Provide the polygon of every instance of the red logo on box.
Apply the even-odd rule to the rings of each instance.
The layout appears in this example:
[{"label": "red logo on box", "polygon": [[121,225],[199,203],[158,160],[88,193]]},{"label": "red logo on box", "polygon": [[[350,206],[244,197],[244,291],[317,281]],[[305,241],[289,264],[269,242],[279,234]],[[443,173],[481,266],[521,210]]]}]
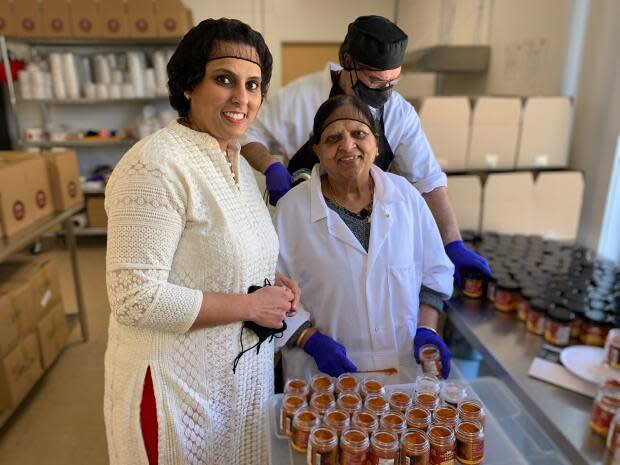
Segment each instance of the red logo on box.
[{"label": "red logo on box", "polygon": [[148,28],[148,23],[145,19],[141,18],[137,20],[136,19],[135,25],[137,29],[141,32],[145,32]]},{"label": "red logo on box", "polygon": [[79,21],[79,29],[85,32],[90,32],[92,28],[92,22],[88,19],[84,18]]},{"label": "red logo on box", "polygon": [[57,32],[61,32],[64,28],[64,22],[60,19],[58,18],[54,18],[51,22],[51,26],[53,30]]},{"label": "red logo on box", "polygon": [[71,198],[72,198],[76,197],[77,193],[77,187],[75,182],[74,181],[70,181],[68,185],[68,192]]},{"label": "red logo on box", "polygon": [[173,31],[175,30],[177,26],[176,21],[172,18],[167,18],[164,22],[164,27],[169,31]]},{"label": "red logo on box", "polygon": [[23,203],[24,202],[22,202],[18,200],[13,205],[13,209],[12,207],[14,217],[19,221],[20,221],[24,218],[25,214],[25,207]]},{"label": "red logo on box", "polygon": [[27,31],[31,31],[33,30],[35,26],[34,21],[30,18],[24,18],[22,21],[22,25],[23,29]]},{"label": "red logo on box", "polygon": [[36,192],[36,198],[35,196],[36,203],[39,208],[43,208],[46,206],[47,200],[45,192],[41,190],[40,190]]},{"label": "red logo on box", "polygon": [[0,17],[0,30],[4,29],[6,26],[6,22],[4,18]]},{"label": "red logo on box", "polygon": [[110,19],[107,23],[108,30],[112,32],[118,32],[120,28],[120,23],[118,20],[114,19]]}]

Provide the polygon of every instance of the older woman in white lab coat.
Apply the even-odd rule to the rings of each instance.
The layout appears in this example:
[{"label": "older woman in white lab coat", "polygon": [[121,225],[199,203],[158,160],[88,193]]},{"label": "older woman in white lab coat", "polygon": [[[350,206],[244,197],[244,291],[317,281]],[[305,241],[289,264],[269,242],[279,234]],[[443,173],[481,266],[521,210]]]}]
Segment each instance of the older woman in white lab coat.
[{"label": "older woman in white lab coat", "polygon": [[295,187],[278,204],[274,222],[280,240],[279,271],[298,280],[301,288],[301,309],[295,316],[287,319],[288,328],[282,340],[285,377],[302,376],[306,367],[314,361],[319,370],[335,376],[344,372],[398,368],[400,382],[410,381],[408,374],[414,373],[419,349],[423,344],[434,344],[440,349],[443,366],[443,376],[448,377],[451,353],[436,331],[437,319],[452,291],[453,266],[446,254],[435,222],[424,200],[405,178],[384,172],[372,164],[378,151],[376,124],[367,107],[354,96],[338,96],[330,99],[319,108],[314,123],[314,149],[321,163],[313,168],[312,179]]}]

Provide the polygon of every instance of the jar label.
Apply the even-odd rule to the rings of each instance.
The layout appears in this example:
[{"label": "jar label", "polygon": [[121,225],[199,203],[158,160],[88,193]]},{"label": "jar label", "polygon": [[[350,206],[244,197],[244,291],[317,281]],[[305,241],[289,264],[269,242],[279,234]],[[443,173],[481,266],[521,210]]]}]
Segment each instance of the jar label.
[{"label": "jar label", "polygon": [[545,334],[545,339],[553,344],[558,345],[568,345],[570,341],[571,328],[570,325],[563,325],[549,319]]},{"label": "jar label", "polygon": [[608,361],[610,365],[614,368],[620,368],[620,347],[612,346],[610,346],[608,356]]},{"label": "jar label", "polygon": [[469,465],[474,464],[480,463],[484,457],[484,440],[475,440],[471,442],[461,441],[457,440],[457,459],[462,462]]},{"label": "jar label", "polygon": [[368,458],[368,454],[367,450],[362,452],[349,452],[345,450],[341,450],[341,465],[366,465]]},{"label": "jar label", "polygon": [[404,465],[428,465],[429,461],[429,456],[428,451],[417,455],[404,455],[403,457],[404,461]]},{"label": "jar label", "polygon": [[[337,465],[336,455],[336,450],[335,447],[332,451],[326,452],[315,452],[308,455],[307,460],[308,465]],[[308,450],[310,452],[310,444]]]},{"label": "jar label", "polygon": [[438,448],[431,446],[429,457],[430,459],[429,465],[455,465],[455,454],[454,447],[450,449],[443,448]]},{"label": "jar label", "polygon": [[371,465],[395,465],[395,458],[382,458],[371,452],[368,463]]},{"label": "jar label", "polygon": [[463,291],[466,296],[478,298],[482,295],[483,285],[483,281],[480,279],[464,279],[464,283]]},{"label": "jar label", "polygon": [[593,405],[591,420],[590,424],[593,430],[599,434],[606,435],[607,433],[614,414],[614,412],[606,409],[602,406],[599,400],[596,400]]}]

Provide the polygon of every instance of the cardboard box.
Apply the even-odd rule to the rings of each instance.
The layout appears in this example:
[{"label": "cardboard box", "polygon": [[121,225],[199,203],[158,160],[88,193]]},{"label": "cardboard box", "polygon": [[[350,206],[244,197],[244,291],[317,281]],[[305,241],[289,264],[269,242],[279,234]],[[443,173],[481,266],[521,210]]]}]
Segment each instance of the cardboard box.
[{"label": "cardboard box", "polygon": [[13,348],[17,346],[20,336],[19,320],[17,312],[13,306],[10,297],[5,294],[0,294],[0,358],[1,358],[8,354]]},{"label": "cardboard box", "polygon": [[191,9],[189,8],[185,8],[186,18],[186,22],[188,30],[194,27],[194,22],[193,13]]},{"label": "cardboard box", "polygon": [[19,280],[15,280],[2,283],[1,291],[9,296],[12,304],[18,316],[20,332],[22,336],[34,330],[39,317],[39,312],[35,302],[35,297],[32,291],[33,289],[28,281]]},{"label": "cardboard box", "polygon": [[157,26],[157,35],[160,37],[181,37],[186,33],[189,28],[187,21],[187,14],[181,0],[159,0],[155,3],[155,7]]},{"label": "cardboard box", "polygon": [[26,379],[24,380],[26,383],[26,392],[29,391],[42,375],[43,371],[41,363],[41,357],[38,340],[35,332],[33,331],[23,339],[20,345],[22,349],[24,358],[25,365]]},{"label": "cardboard box", "polygon": [[37,337],[38,339],[42,366],[45,370],[51,365],[56,358],[59,352],[56,336],[56,324],[55,317],[53,312],[49,312],[37,323]]},{"label": "cardboard box", "polygon": [[49,305],[54,305],[63,302],[62,291],[59,278],[59,273],[57,265],[55,261],[49,260],[43,267],[46,278],[47,284],[47,290],[50,295],[49,301]]},{"label": "cardboard box", "polygon": [[515,164],[522,106],[520,98],[481,97],[476,102],[473,113],[471,137],[467,165],[467,169],[501,170],[512,169]]},{"label": "cardboard box", "polygon": [[132,0],[127,3],[127,11],[129,31],[129,36],[134,38],[157,37],[157,23],[154,5],[152,0]]},{"label": "cardboard box", "polygon": [[42,6],[43,26],[43,32],[46,37],[69,37],[71,34],[71,28],[69,4],[67,0],[43,0]]},{"label": "cardboard box", "polygon": [[436,158],[443,170],[448,171],[463,171],[465,167],[470,128],[471,109],[468,97],[429,97],[424,100],[421,108],[420,119],[422,127],[429,140],[432,149]]},{"label": "cardboard box", "polygon": [[7,355],[0,360],[0,410],[7,408],[13,407],[19,403],[23,398],[28,390],[27,385],[27,380],[26,365],[22,349],[19,344]]},{"label": "cardboard box", "polygon": [[69,329],[67,325],[66,316],[64,308],[62,304],[58,304],[53,308],[51,312],[53,316],[55,329],[55,335],[56,345],[59,351],[63,349],[65,345],[69,335]]},{"label": "cardboard box", "polygon": [[95,196],[88,196],[86,200],[86,208],[88,220],[89,227],[94,228],[107,228],[107,215],[105,211],[104,202],[105,199],[104,196],[97,195]]},{"label": "cardboard box", "polygon": [[12,236],[30,225],[35,221],[35,213],[30,209],[31,205],[30,201],[31,193],[28,170],[28,165],[24,163],[0,163],[0,223],[5,236]]},{"label": "cardboard box", "polygon": [[128,18],[126,8],[126,4],[124,0],[105,0],[105,7],[100,9],[102,36],[106,38],[125,38],[129,37]]},{"label": "cardboard box", "polygon": [[0,0],[0,35],[11,36],[15,34],[15,18],[13,8],[13,4],[8,0]]},{"label": "cardboard box", "polygon": [[532,217],[535,206],[534,199],[534,181],[531,173],[527,172],[519,173],[499,173],[489,175],[484,188],[483,200],[482,231],[491,231],[510,234],[530,234],[532,230]]},{"label": "cardboard box", "polygon": [[54,207],[56,211],[63,211],[76,205],[83,203],[84,197],[81,188],[79,172],[79,168],[76,155],[74,151],[67,151],[63,152],[41,152],[47,163],[47,168],[51,186],[52,196],[54,200]]},{"label": "cardboard box", "polygon": [[535,206],[533,217],[532,233],[540,235],[546,238],[555,240],[572,241],[576,239],[582,207],[584,187],[584,181],[583,174],[578,171],[563,171],[561,172],[544,172],[539,174],[536,180],[534,188],[534,198]]},{"label": "cardboard box", "polygon": [[17,37],[39,37],[43,36],[43,21],[41,7],[38,0],[17,0],[13,5],[14,20],[15,28],[14,32]]},{"label": "cardboard box", "polygon": [[98,1],[94,0],[71,0],[70,7],[71,35],[75,37],[102,37],[102,23],[99,16],[99,9],[100,5]]},{"label": "cardboard box", "polygon": [[518,168],[545,167],[563,167],[567,166],[573,108],[570,97],[529,97],[525,103],[517,164]]},{"label": "cardboard box", "polygon": [[479,231],[480,227],[482,192],[482,187],[480,179],[477,175],[465,175],[457,176],[453,175],[448,177],[448,194],[453,208],[456,215],[459,227],[463,230]]}]

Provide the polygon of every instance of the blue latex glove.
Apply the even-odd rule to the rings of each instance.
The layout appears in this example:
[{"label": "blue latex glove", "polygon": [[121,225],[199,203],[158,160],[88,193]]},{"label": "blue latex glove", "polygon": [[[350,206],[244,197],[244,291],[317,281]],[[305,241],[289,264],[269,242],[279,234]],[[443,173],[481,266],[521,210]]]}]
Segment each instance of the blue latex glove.
[{"label": "blue latex glove", "polygon": [[425,328],[418,328],[415,335],[413,344],[414,346],[414,356],[418,364],[420,363],[419,352],[421,347],[428,344],[434,345],[439,349],[442,366],[442,374],[443,378],[448,378],[450,372],[451,362],[451,353],[444,341],[441,337],[429,329]]},{"label": "blue latex glove", "polygon": [[278,200],[288,192],[292,185],[293,179],[291,175],[283,164],[279,162],[273,162],[265,171],[267,189],[269,193],[269,201],[271,205],[275,206]]},{"label": "blue latex glove", "polygon": [[455,267],[455,272],[454,274],[456,282],[458,288],[462,287],[461,271],[468,268],[475,269],[482,273],[486,280],[490,278],[492,273],[489,265],[485,258],[468,249],[461,240],[457,240],[450,243],[445,246],[445,252],[453,263]]},{"label": "blue latex glove", "polygon": [[308,354],[313,357],[320,371],[335,377],[348,372],[356,372],[357,368],[347,357],[345,347],[328,336],[324,335],[317,330],[304,344],[303,349]]}]

